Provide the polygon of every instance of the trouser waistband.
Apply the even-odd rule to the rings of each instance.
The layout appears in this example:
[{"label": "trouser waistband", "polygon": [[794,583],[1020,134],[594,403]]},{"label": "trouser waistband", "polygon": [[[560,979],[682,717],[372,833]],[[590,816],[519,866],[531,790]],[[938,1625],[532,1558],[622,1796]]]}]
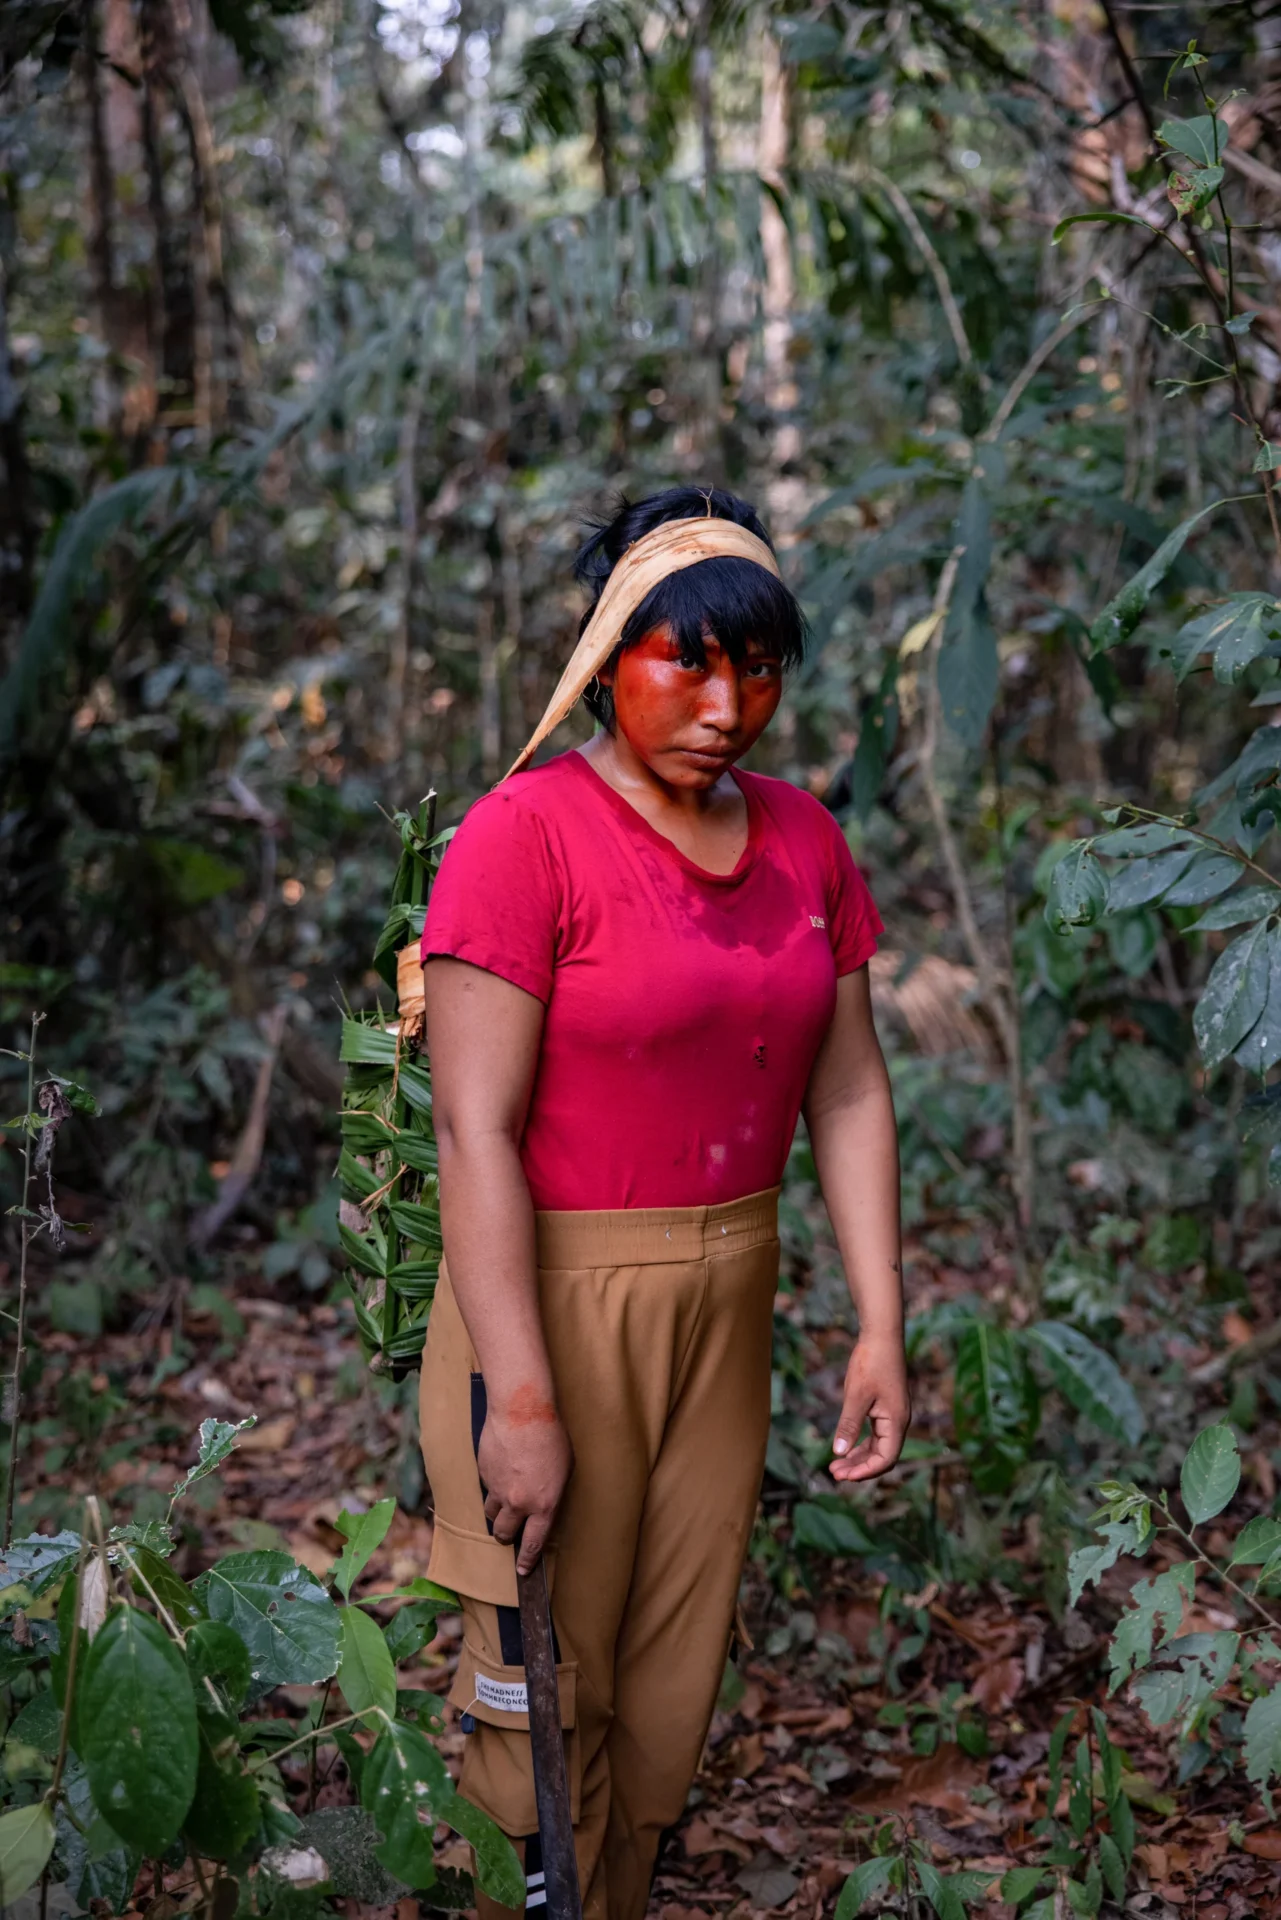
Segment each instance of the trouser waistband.
[{"label": "trouser waistband", "polygon": [[682,1263],[745,1250],[777,1239],[778,1187],[713,1206],[678,1209],[649,1208],[596,1211],[547,1211],[536,1214],[538,1265],[544,1269],[586,1269],[603,1267]]}]

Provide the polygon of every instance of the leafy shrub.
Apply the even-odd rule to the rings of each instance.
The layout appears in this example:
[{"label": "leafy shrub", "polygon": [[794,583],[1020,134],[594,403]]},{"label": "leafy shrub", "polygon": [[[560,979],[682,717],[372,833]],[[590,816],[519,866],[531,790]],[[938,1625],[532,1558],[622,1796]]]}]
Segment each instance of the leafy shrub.
[{"label": "leafy shrub", "polygon": [[[217,1912],[265,1913],[287,1898],[292,1913],[320,1910],[331,1892],[392,1900],[408,1889],[445,1908],[470,1905],[473,1890],[467,1875],[436,1875],[432,1830],[442,1822],[472,1843],[481,1887],[507,1906],[523,1899],[524,1879],[511,1844],[486,1816],[458,1795],[431,1737],[443,1724],[434,1694],[397,1687],[397,1665],[418,1655],[455,1597],[422,1578],[387,1593],[352,1598],[352,1588],[392,1523],[394,1500],[338,1519],[347,1543],[323,1581],[280,1550],[224,1555],[189,1585],[171,1567],[173,1506],[233,1450],[240,1427],[208,1419],[200,1427],[198,1461],[174,1488],[166,1521],[103,1530],[95,1501],[87,1503],[88,1532],[27,1537],[8,1548],[0,1594],[0,1674],[10,1705],[2,1753],[6,1805],[0,1815],[0,1896],[7,1905],[52,1869],[83,1907],[100,1900],[113,1915],[127,1910],[139,1871],[190,1862],[203,1898],[212,1880],[227,1890]],[[327,1746],[344,1760],[360,1805],[330,1810],[315,1831],[289,1807],[280,1761],[303,1748],[313,1757]],[[254,1716],[267,1695],[280,1686],[325,1688],[294,1718]],[[352,1876],[363,1849],[383,1878],[374,1893]],[[370,1610],[388,1599],[403,1603],[385,1628]],[[325,1719],[335,1685],[347,1712]]]}]

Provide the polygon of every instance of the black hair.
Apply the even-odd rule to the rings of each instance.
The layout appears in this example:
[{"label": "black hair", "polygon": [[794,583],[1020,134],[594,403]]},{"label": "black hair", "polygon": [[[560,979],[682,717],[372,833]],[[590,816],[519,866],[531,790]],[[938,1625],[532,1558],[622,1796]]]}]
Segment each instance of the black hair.
[{"label": "black hair", "polygon": [[[765,568],[739,556],[723,555],[703,559],[660,580],[630,616],[607,665],[613,666],[622,652],[661,624],[671,626],[686,663],[705,665],[705,635],[713,636],[736,663],[745,657],[749,640],[768,638],[776,645],[784,668],[796,667],[803,657],[807,634],[803,612],[790,590]],[[633,503],[622,496],[611,518],[599,521],[575,557],[574,577],[592,592],[592,602],[579,623],[582,634],[612,570],[630,545],[665,522],[708,516],[734,522],[771,545],[766,530],[751,505],[722,489],[687,486],[671,488]],[[612,731],[614,715],[612,691],[597,680],[585,691],[584,702],[599,723]]]}]

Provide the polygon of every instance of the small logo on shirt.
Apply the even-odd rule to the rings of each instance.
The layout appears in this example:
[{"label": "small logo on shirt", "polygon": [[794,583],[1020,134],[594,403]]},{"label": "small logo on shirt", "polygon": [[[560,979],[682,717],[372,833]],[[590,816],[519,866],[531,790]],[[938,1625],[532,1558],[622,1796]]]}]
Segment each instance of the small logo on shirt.
[{"label": "small logo on shirt", "polygon": [[821,916],[811,914],[809,917],[811,926],[817,929],[825,929],[826,924],[825,919]]},{"label": "small logo on shirt", "polygon": [[754,1050],[753,1056],[754,1062],[757,1067],[762,1069],[766,1067],[767,1061],[767,1051],[765,1043],[760,1043]]}]

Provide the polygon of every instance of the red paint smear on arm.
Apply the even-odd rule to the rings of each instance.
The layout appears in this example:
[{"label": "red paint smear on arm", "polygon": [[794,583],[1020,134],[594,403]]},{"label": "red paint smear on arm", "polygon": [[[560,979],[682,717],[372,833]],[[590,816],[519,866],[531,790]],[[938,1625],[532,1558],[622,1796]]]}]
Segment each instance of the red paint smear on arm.
[{"label": "red paint smear on arm", "polygon": [[555,1424],[557,1417],[556,1408],[533,1384],[517,1387],[504,1410],[508,1424],[515,1427],[524,1427],[537,1424]]}]

